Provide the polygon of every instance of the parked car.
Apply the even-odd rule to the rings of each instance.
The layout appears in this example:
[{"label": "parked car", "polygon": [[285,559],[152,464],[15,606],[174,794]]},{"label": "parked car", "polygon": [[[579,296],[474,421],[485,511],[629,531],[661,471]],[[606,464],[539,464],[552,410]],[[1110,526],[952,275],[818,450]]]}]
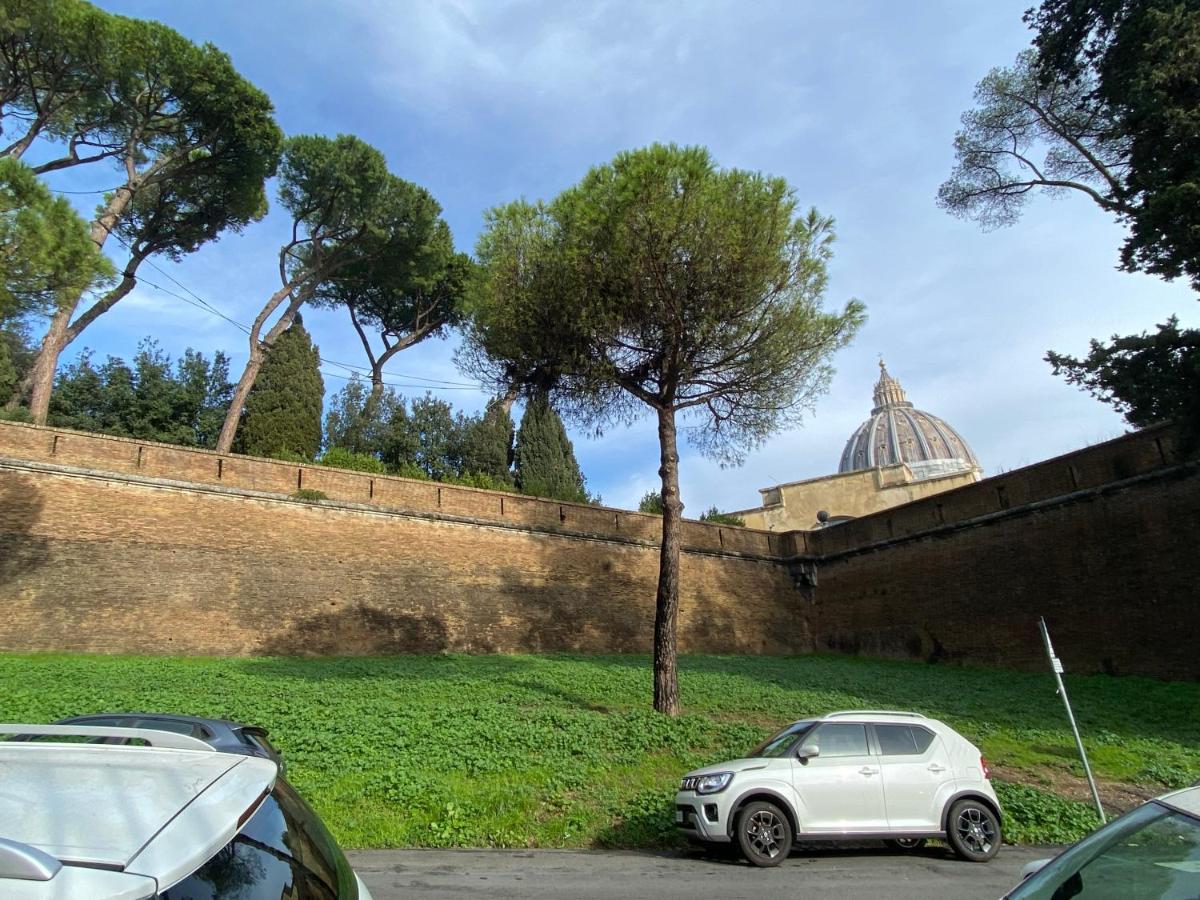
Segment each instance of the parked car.
[{"label": "parked car", "polygon": [[883,839],[902,849],[916,849],[928,838],[944,838],[963,859],[983,862],[994,857],[1002,841],[1000,804],[991,785],[989,768],[979,749],[945,724],[912,712],[840,711],[790,724],[741,758],[689,772],[682,780],[675,804],[676,825],[693,841],[714,850],[734,846],[755,866],[775,866],[787,858],[794,841]]},{"label": "parked car", "polygon": [[1200,787],[1194,786],[1149,801],[1112,821],[1052,859],[1030,865],[1025,881],[1007,895],[1006,900],[1057,900],[1074,897],[1101,898],[1200,898]]},{"label": "parked car", "polygon": [[[58,724],[71,724],[166,730],[191,736],[201,740],[220,751],[260,757],[274,761],[279,767],[281,773],[286,773],[286,765],[281,754],[268,739],[268,731],[260,726],[248,725],[228,720],[173,714],[125,713],[105,713],[79,716],[59,720]],[[125,743],[129,741],[109,738],[100,740],[111,743]]]},{"label": "parked car", "polygon": [[172,731],[69,724],[65,725],[0,725],[0,734],[28,735],[40,739],[0,743],[0,896],[8,900],[277,900],[284,896],[298,900],[370,900],[370,895],[319,818],[282,776],[275,761],[255,755],[222,753],[198,738]]}]

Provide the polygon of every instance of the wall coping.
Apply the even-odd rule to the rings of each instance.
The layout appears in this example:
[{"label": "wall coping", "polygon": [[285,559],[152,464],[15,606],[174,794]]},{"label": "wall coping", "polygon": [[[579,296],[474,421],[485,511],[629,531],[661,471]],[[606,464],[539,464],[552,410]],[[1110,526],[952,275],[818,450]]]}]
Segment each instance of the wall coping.
[{"label": "wall coping", "polygon": [[[285,494],[240,487],[231,487],[121,473],[0,456],[0,470],[28,471],[119,484],[132,484],[164,490],[222,495],[233,498],[292,504],[308,508],[319,508],[395,518],[416,519],[504,531],[513,531],[657,550],[661,542],[626,536],[540,524],[515,522],[381,504],[366,504],[334,499],[306,501]],[[741,551],[690,546],[684,543],[682,552],[692,555],[737,559],[783,565],[786,557],[755,554]]]}]

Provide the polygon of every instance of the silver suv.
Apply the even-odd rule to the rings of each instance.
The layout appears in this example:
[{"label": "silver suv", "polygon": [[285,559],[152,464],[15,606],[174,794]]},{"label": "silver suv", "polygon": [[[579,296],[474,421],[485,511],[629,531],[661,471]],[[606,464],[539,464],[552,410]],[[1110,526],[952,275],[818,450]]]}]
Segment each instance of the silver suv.
[{"label": "silver suv", "polygon": [[736,847],[755,866],[774,866],[786,859],[794,841],[884,839],[905,850],[921,846],[927,838],[944,838],[963,859],[986,862],[996,854],[1001,842],[1001,811],[986,762],[978,748],[942,722],[912,712],[842,711],[792,723],[740,758],[689,772],[682,780],[675,804],[675,823],[692,841],[711,848]]}]

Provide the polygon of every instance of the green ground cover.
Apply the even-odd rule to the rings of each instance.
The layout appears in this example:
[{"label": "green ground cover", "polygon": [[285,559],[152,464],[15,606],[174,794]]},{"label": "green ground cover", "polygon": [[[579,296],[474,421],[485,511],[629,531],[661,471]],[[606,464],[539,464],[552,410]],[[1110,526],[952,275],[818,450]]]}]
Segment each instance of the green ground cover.
[{"label": "green ground cover", "polygon": [[[679,675],[685,714],[674,721],[651,712],[648,656],[425,656],[325,659],[231,659],[0,654],[0,721],[48,722],[69,715],[106,711],[177,711],[264,724],[289,761],[289,775],[347,847],[511,847],[668,846],[678,841],[669,815],[677,777],[690,768],[739,755],[783,722],[839,708],[912,709],[943,719],[974,741],[1011,781],[996,784],[1008,817],[1007,837],[1022,843],[1072,841],[1095,824],[1090,808],[1052,792],[1079,772],[1072,742],[1050,675],[832,657],[682,657]],[[1095,769],[1101,778],[1158,792],[1200,778],[1200,685],[1102,676],[1072,677],[1067,682]]]}]

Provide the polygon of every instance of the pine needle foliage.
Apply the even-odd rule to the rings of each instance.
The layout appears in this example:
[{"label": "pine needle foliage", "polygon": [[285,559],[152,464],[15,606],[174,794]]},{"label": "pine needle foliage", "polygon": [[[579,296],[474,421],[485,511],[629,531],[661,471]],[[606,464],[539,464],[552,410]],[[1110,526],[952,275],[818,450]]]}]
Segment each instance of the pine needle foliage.
[{"label": "pine needle foliage", "polygon": [[291,327],[283,332],[268,352],[262,368],[247,399],[244,418],[238,432],[240,453],[262,456],[272,456],[289,451],[309,460],[313,459],[320,448],[324,384],[319,369],[320,355],[298,315]]}]

